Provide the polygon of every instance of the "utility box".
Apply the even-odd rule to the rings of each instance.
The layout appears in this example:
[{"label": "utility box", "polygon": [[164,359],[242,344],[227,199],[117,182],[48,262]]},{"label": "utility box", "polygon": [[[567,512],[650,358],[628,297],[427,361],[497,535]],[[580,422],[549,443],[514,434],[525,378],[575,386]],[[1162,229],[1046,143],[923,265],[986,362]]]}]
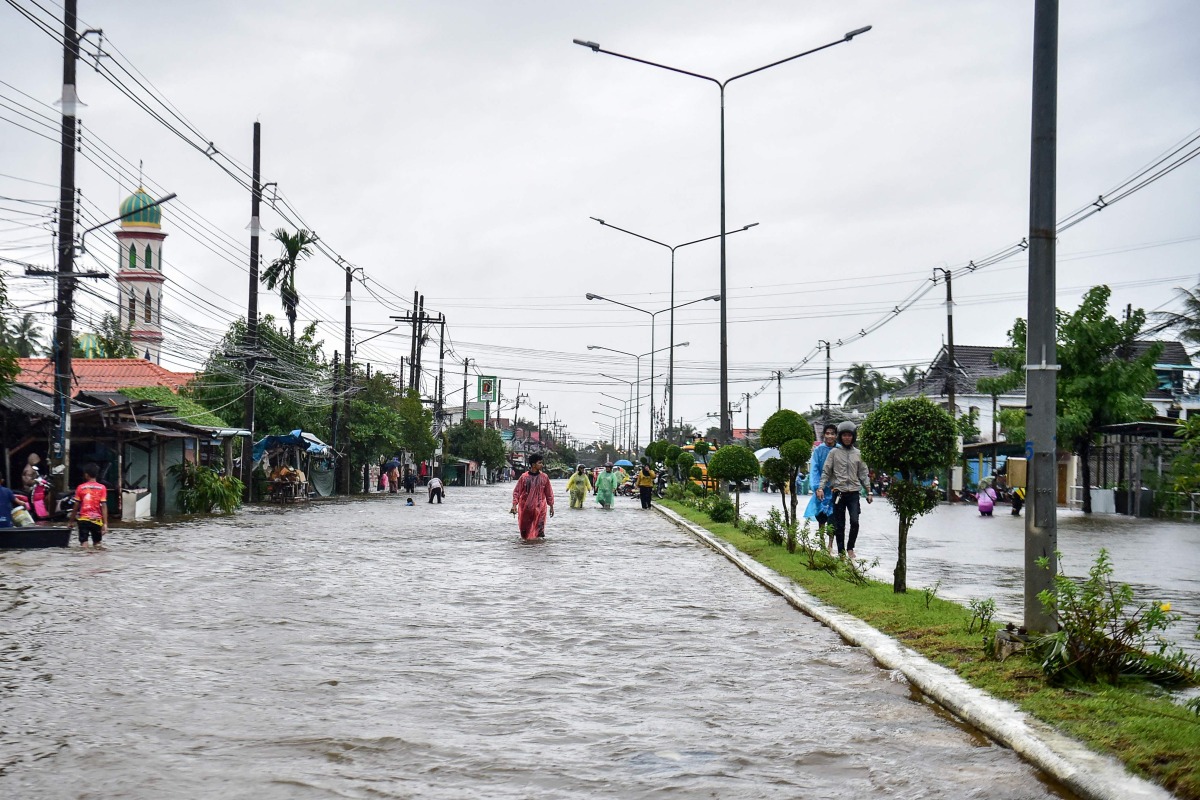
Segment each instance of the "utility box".
[{"label": "utility box", "polygon": [[149,488],[134,488],[132,489],[123,489],[121,493],[122,504],[121,508],[122,512],[121,517],[122,521],[134,521],[151,518],[151,496]]},{"label": "utility box", "polygon": [[1006,460],[1007,473],[1007,483],[1010,488],[1027,488],[1027,460],[1023,458],[1017,458],[1011,457]]}]

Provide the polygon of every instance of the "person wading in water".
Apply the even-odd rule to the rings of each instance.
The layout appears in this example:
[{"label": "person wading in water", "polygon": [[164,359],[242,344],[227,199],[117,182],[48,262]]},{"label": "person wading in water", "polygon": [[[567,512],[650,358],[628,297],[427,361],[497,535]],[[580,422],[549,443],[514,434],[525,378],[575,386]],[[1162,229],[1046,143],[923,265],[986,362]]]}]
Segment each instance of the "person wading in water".
[{"label": "person wading in water", "polygon": [[513,503],[510,509],[510,513],[517,515],[519,528],[522,539],[527,540],[545,537],[545,529],[547,514],[552,517],[554,513],[554,497],[549,477],[542,472],[543,457],[538,453],[529,457],[529,471],[518,479],[513,494]]}]

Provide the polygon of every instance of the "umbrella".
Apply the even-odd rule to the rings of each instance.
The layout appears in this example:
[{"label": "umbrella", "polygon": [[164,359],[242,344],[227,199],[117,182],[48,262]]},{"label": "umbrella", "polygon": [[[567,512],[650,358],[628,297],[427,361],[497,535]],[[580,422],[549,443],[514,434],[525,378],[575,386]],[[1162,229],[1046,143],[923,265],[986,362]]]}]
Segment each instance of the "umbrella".
[{"label": "umbrella", "polygon": [[756,457],[760,463],[772,458],[781,458],[778,448],[763,448],[754,452]]},{"label": "umbrella", "polygon": [[383,469],[386,471],[396,468],[398,469],[401,465],[399,460],[393,458],[388,461],[383,465]]},{"label": "umbrella", "polygon": [[621,467],[631,467],[633,466],[632,462],[626,459],[622,459],[614,462],[614,466]]}]

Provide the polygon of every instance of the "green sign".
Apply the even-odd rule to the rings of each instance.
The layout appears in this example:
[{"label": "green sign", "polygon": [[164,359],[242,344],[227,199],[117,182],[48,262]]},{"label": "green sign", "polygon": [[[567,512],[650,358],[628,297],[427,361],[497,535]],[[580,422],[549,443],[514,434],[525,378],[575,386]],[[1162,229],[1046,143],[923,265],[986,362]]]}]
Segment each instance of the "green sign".
[{"label": "green sign", "polygon": [[479,376],[477,379],[477,398],[479,402],[498,402],[500,393],[500,382],[498,378],[494,376]]}]

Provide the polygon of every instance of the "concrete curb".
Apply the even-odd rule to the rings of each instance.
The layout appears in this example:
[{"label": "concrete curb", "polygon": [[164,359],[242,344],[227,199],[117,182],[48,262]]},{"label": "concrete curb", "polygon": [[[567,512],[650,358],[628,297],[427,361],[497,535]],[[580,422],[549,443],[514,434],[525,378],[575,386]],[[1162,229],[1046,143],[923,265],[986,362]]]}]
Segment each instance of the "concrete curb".
[{"label": "concrete curb", "polygon": [[1008,747],[1082,797],[1091,800],[1170,800],[1174,795],[1158,785],[1130,774],[1118,760],[1092,751],[1083,744],[1028,716],[1013,704],[998,699],[974,687],[947,668],[934,663],[857,618],[828,605],[802,589],[791,580],[761,564],[703,528],[656,503],[655,510],[737,565],[741,570],[767,588],[783,597],[789,604],[827,626],[851,644],[867,650],[881,666],[901,672],[911,684],[947,710],[1001,744]]}]

